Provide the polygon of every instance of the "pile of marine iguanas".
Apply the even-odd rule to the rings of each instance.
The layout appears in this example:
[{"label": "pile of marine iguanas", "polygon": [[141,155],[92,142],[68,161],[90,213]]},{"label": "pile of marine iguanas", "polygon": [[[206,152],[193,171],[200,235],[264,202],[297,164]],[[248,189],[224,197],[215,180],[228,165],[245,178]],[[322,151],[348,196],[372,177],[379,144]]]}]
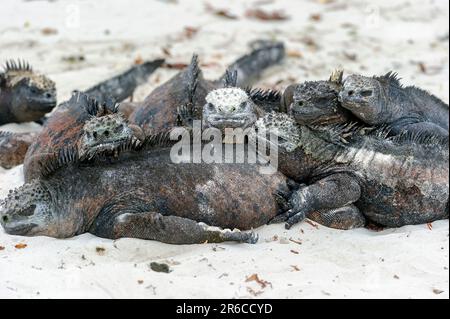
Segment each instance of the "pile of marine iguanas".
[{"label": "pile of marine iguanas", "polygon": [[[25,62],[8,62],[0,78],[0,124],[12,122],[42,121],[42,131],[35,133],[0,133],[0,165],[9,168],[23,163],[25,184],[9,193],[0,203],[0,223],[8,234],[28,236],[42,235],[65,239],[86,232],[107,238],[133,237],[177,244],[232,241],[256,243],[259,237],[252,229],[270,223],[283,223],[289,228],[306,218],[332,228],[350,229],[373,224],[385,227],[396,227],[448,218],[449,187],[448,106],[438,98],[416,87],[404,87],[395,73],[372,77],[349,75],[344,79],[342,70],[336,70],[326,81],[312,81],[290,85],[284,92],[251,88],[267,68],[282,62],[286,50],[281,42],[259,41],[250,53],[238,58],[217,81],[205,79],[195,54],[188,66],[154,90],[141,102],[123,102],[165,61],[157,60],[139,65],[84,92],[75,91],[69,100],[60,104],[50,115],[41,119],[56,106],[55,84],[45,76],[38,74]],[[196,135],[195,123],[201,123],[202,131],[211,130],[210,137],[226,137],[228,129],[242,129],[245,139],[222,139],[199,150],[211,160],[194,161],[195,142],[203,138]],[[277,169],[269,174],[265,171],[268,161],[236,160],[239,152],[253,150],[265,160],[270,156],[261,144],[277,149]],[[174,159],[173,149],[186,136],[194,145],[188,145],[188,155]],[[230,148],[236,157],[227,158]]]}]

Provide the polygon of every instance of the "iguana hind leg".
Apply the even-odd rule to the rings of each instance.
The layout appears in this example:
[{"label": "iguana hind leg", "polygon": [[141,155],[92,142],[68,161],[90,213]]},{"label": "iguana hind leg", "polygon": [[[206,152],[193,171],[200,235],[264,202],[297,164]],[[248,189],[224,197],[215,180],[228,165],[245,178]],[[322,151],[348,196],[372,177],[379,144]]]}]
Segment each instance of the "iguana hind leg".
[{"label": "iguana hind leg", "polygon": [[222,229],[218,227],[209,226],[190,219],[176,216],[164,216],[158,213],[152,212],[145,212],[141,213],[125,213],[113,216],[111,221],[102,220],[102,225],[96,225],[94,234],[104,237],[115,239],[125,237],[155,240],[171,244],[198,244],[207,242],[214,243],[229,241],[233,241],[247,243],[256,243],[258,239],[257,235],[253,232],[243,232],[236,230]]},{"label": "iguana hind leg", "polygon": [[292,209],[287,214],[287,220],[285,226],[288,229],[305,218],[310,214],[316,211],[329,211],[347,206],[355,202],[360,198],[361,192],[360,186],[355,177],[345,173],[336,173],[320,180],[313,184],[300,189],[293,193],[290,201]]}]

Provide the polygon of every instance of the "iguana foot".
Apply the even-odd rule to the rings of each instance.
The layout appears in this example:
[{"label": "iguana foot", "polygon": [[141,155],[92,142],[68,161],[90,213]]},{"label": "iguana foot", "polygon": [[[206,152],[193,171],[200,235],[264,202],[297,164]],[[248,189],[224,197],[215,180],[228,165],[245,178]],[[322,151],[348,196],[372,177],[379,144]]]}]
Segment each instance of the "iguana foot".
[{"label": "iguana foot", "polygon": [[324,226],[332,228],[345,230],[357,228],[362,227],[366,224],[366,219],[356,206],[350,203],[350,205],[335,209],[324,211],[315,211],[307,215],[307,217],[312,220]]}]

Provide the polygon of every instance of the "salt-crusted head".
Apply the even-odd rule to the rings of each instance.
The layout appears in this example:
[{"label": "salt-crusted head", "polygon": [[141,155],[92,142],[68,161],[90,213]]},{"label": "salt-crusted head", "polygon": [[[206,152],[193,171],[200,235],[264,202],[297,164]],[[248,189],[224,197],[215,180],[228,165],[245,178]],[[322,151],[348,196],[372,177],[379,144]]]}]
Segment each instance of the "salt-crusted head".
[{"label": "salt-crusted head", "polygon": [[142,139],[141,132],[139,128],[129,124],[121,115],[120,113],[114,113],[101,116],[92,117],[91,119],[84,124],[82,135],[78,143],[78,153],[80,158],[90,158],[99,153],[108,152],[113,152],[125,143],[132,142],[136,142]]},{"label": "salt-crusted head", "polygon": [[373,125],[379,124],[384,120],[383,114],[386,102],[385,99],[385,90],[388,90],[390,85],[398,86],[400,85],[395,74],[388,73],[388,74],[382,77],[367,77],[359,75],[351,75],[346,78],[339,96],[339,100],[343,108],[347,109],[366,123]]},{"label": "salt-crusted head", "polygon": [[308,125],[321,125],[335,123],[344,123],[347,119],[339,105],[338,96],[340,88],[342,84],[342,80],[343,70],[337,70],[333,72],[328,81],[308,81],[295,86],[293,93],[293,99],[288,111],[295,119],[297,123]]},{"label": "salt-crusted head", "polygon": [[233,87],[228,87],[226,88],[216,89],[209,93],[206,98],[206,103],[203,108],[203,128],[217,128],[222,130],[226,128],[240,128],[244,129],[252,125],[257,120],[257,110],[256,106],[245,91],[239,88]]},{"label": "salt-crusted head", "polygon": [[58,230],[58,218],[52,214],[52,204],[50,194],[45,186],[36,180],[11,191],[5,200],[0,201],[0,223],[3,227],[6,233],[14,235],[32,236],[37,235],[47,235],[51,236],[57,234]]},{"label": "salt-crusted head", "polygon": [[8,105],[11,114],[17,122],[33,121],[42,117],[56,106],[56,90],[54,82],[44,75],[34,72],[29,64],[23,61],[10,61],[6,63],[3,72],[0,72],[0,94],[9,94]]}]

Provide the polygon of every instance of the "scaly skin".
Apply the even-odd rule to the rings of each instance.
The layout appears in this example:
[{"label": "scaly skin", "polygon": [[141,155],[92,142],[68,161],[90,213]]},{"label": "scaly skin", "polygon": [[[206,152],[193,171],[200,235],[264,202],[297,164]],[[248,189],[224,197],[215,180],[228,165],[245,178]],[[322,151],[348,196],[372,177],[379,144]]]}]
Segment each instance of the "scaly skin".
[{"label": "scaly skin", "polygon": [[[64,106],[53,113],[40,133],[28,150],[24,162],[24,171],[25,181],[30,181],[41,176],[48,173],[47,166],[51,164],[52,160],[63,150],[76,145],[81,148],[84,143],[91,143],[93,148],[100,152],[111,150],[111,145],[118,141],[122,141],[134,138],[144,138],[138,127],[130,126],[125,119],[117,113],[117,105],[107,104],[99,105],[97,101],[91,98],[87,94],[81,93],[75,93],[69,101]],[[95,118],[99,125],[88,128],[90,136],[86,136],[83,128],[88,121]],[[79,155],[90,157],[90,152],[86,151]]]},{"label": "scaly skin", "polygon": [[[346,220],[340,214],[342,229],[352,224],[352,219],[359,223],[362,217],[384,226],[393,227],[431,222],[438,219],[448,218],[449,178],[448,141],[444,142],[437,137],[404,136],[386,139],[385,132],[363,136],[358,128],[329,126],[315,129],[304,126],[298,126],[285,114],[270,114],[256,122],[259,134],[265,130],[275,129],[279,134],[281,142],[279,146],[279,170],[296,181],[301,181],[309,185],[299,189],[291,199],[292,210],[285,215],[287,228],[306,217],[313,216],[315,211],[342,210],[351,216]],[[360,216],[356,215],[355,210],[348,205],[353,205],[359,209]],[[349,138],[350,143],[342,142]]]},{"label": "scaly skin", "polygon": [[344,82],[339,97],[342,107],[347,109],[364,122],[370,125],[390,124],[393,134],[399,134],[403,132],[418,133],[428,133],[445,137],[448,136],[449,122],[449,106],[436,97],[423,90],[413,86],[403,87],[400,83],[395,73],[390,72],[384,76],[372,78],[358,75],[352,75],[347,77]]},{"label": "scaly skin", "polygon": [[[138,85],[142,84],[154,70],[162,64],[163,60],[155,60],[131,68],[127,71],[112,78],[102,82],[88,90],[84,93],[76,92],[69,101],[63,102],[45,123],[41,133],[37,137],[26,154],[24,162],[24,170],[25,180],[29,181],[41,175],[41,171],[42,167],[47,165],[51,159],[63,149],[69,145],[74,145],[78,143],[81,135],[81,129],[84,125],[86,121],[95,116],[99,117],[118,112],[114,102],[120,102],[131,95]],[[119,138],[123,132],[119,127],[124,119],[120,121],[109,128],[108,133],[117,134]],[[139,138],[143,137],[138,127],[132,127],[133,132]],[[93,108],[97,108],[97,111],[91,112]],[[109,108],[104,106],[109,104]],[[110,147],[105,144],[105,148]],[[94,101],[94,97],[98,99]]]},{"label": "scaly skin", "polygon": [[[267,68],[272,65],[279,63],[284,58],[284,45],[277,43],[273,44],[267,44],[256,49],[251,53],[239,59],[229,67],[227,72],[217,81],[205,80],[198,65],[197,57],[194,55],[190,64],[186,69],[176,75],[170,80],[154,90],[142,103],[138,103],[135,110],[129,117],[131,123],[141,126],[147,134],[153,134],[169,130],[177,125],[189,126],[194,119],[201,120],[202,107],[205,103],[205,98],[208,93],[214,89],[225,86],[248,85],[256,78]],[[229,74],[235,71],[240,73],[232,84],[226,82],[229,78]]]},{"label": "scaly skin", "polygon": [[[54,171],[49,177],[33,181],[12,192],[0,206],[0,222],[7,233],[28,236],[44,235],[60,238],[65,238],[87,232],[103,237],[112,239],[127,237],[155,240],[175,244],[233,241],[255,243],[258,237],[252,232],[230,231],[221,228],[249,230],[265,224],[279,213],[278,199],[274,194],[283,193],[286,197],[290,191],[285,178],[282,174],[265,175],[260,173],[256,164],[173,164],[170,158],[170,148],[144,148],[122,152],[117,159],[97,157],[92,162],[66,165]],[[242,192],[242,185],[253,185],[246,192]]]},{"label": "scaly skin", "polygon": [[[0,167],[9,168],[24,163],[25,157],[27,158],[24,170],[27,180],[39,175],[39,168],[46,162],[46,158],[50,158],[60,150],[66,143],[76,142],[80,128],[83,126],[85,121],[90,118],[90,114],[79,104],[67,101],[60,104],[57,109],[49,118],[44,121],[44,127],[41,134],[31,133],[25,133],[21,134],[9,133],[7,139],[3,138],[0,150]],[[101,105],[106,103],[112,104],[116,101],[120,101],[131,96],[137,86],[145,82],[150,75],[163,63],[163,60],[156,60],[132,67],[123,73],[113,77],[85,91],[85,94],[97,99],[97,104]],[[32,148],[27,155],[27,150],[32,144]]]},{"label": "scaly skin", "polygon": [[0,72],[0,125],[8,123],[16,123],[37,121],[56,106],[56,90],[54,82],[44,75],[34,72],[29,64],[21,61],[18,62],[12,61],[7,62],[3,72]]},{"label": "scaly skin", "polygon": [[297,123],[304,125],[315,125],[313,126],[349,123],[359,121],[352,113],[341,106],[338,100],[339,93],[342,87],[342,82],[343,70],[335,70],[327,81],[307,81],[303,83],[290,86],[284,93],[286,97],[288,92],[292,92],[291,102],[286,111],[293,116]]},{"label": "scaly skin", "polygon": [[[309,192],[316,196],[316,192],[322,192],[322,188],[315,185],[328,184],[335,188],[325,194],[330,195],[329,199],[317,196],[323,202],[312,205],[313,209],[303,208],[302,212],[294,217],[295,208],[291,213],[278,217],[273,221],[280,221],[284,218],[290,219],[289,226],[300,217],[306,217],[330,227],[344,229],[359,227],[365,225],[365,216],[358,211],[364,208],[364,214],[369,210],[384,211],[388,216],[368,218],[387,226],[400,226],[404,224],[430,221],[434,218],[442,218],[442,204],[445,200],[445,174],[448,170],[445,165],[448,161],[448,148],[441,144],[429,145],[433,137],[427,137],[405,136],[395,142],[382,136],[377,137],[376,132],[370,132],[371,136],[365,136],[370,130],[362,125],[357,131],[350,130],[328,136],[326,132],[336,131],[336,124],[331,125],[327,123],[348,123],[346,116],[335,116],[331,113],[324,112],[325,117],[319,112],[320,108],[312,106],[311,116],[304,121],[310,125],[314,123],[319,124],[312,130],[305,125],[299,128],[292,118],[280,113],[270,113],[259,119],[253,126],[261,132],[263,128],[271,128],[276,130],[280,137],[278,164],[279,171],[297,182],[309,185],[298,192]],[[203,121],[210,127],[223,129],[231,124],[229,119],[235,119],[239,114],[239,123],[245,123],[246,128],[256,117],[255,108],[241,106],[245,100],[244,96],[239,95],[239,99],[227,97],[226,89],[219,89],[206,98],[219,102],[228,112],[222,112],[219,120],[213,110],[219,108],[212,103],[205,104]],[[399,201],[404,196],[403,216],[395,220],[392,207],[398,204],[392,202],[392,197],[371,199],[367,197],[358,197],[361,191],[376,193],[380,185],[361,190],[359,184],[367,181],[364,177],[356,181],[347,174],[363,174],[358,170],[370,171],[370,165],[375,165],[374,170],[394,172],[391,169],[406,167],[399,175],[386,177],[386,179],[392,178],[390,189],[397,193],[395,200]],[[430,182],[442,195],[438,201],[434,201],[431,193],[424,195],[420,194],[414,199],[414,194],[407,193],[417,185],[413,183],[426,183],[427,176]],[[358,161],[366,164],[366,167],[358,167],[355,162],[346,163],[353,153]],[[384,201],[383,206],[373,207],[367,203],[371,201]],[[409,175],[413,170],[422,176],[415,181]],[[300,200],[294,198],[292,203],[299,213]],[[436,163],[432,162],[433,157],[426,157],[428,150],[432,153],[436,153]],[[344,166],[345,173],[334,174],[333,170]],[[382,163],[383,159],[387,160],[393,159],[392,167],[387,168],[389,163]],[[436,180],[429,171],[431,168],[439,176]],[[409,154],[417,155],[417,159],[410,159]],[[251,100],[249,96],[246,104],[251,105]],[[429,211],[436,208],[436,215]],[[342,158],[335,158],[336,154],[341,154]],[[422,218],[415,215],[424,212]],[[416,203],[423,200],[423,206]],[[413,185],[404,188],[400,185]],[[341,189],[343,194],[337,196]],[[240,125],[232,125],[233,129]],[[366,213],[369,217],[374,213]],[[309,112],[306,108],[302,113]],[[331,166],[325,169],[326,164]],[[423,142],[423,146],[417,145]],[[314,116],[319,117],[316,121]]]},{"label": "scaly skin", "polygon": [[[206,98],[207,102],[203,108],[203,119],[202,125],[203,129],[214,128],[220,130],[225,139],[224,143],[234,143],[234,141],[227,137],[225,129],[235,129],[239,128],[243,130],[250,128],[254,129],[256,120],[262,118],[267,115],[253,101],[252,95],[242,89],[236,88],[224,88],[217,89],[209,93]],[[308,215],[309,218],[326,226],[336,228],[346,229],[358,227],[364,225],[364,218],[361,217],[356,207],[349,205],[344,208],[318,211]],[[288,165],[296,159],[288,156],[284,156],[279,164],[279,171],[287,176],[300,182],[305,182],[304,174],[309,167],[301,167]],[[273,222],[279,222],[283,220],[283,216],[279,216],[278,218],[273,220]],[[343,223],[341,216],[345,216]],[[264,100],[257,99],[258,103]]]}]

